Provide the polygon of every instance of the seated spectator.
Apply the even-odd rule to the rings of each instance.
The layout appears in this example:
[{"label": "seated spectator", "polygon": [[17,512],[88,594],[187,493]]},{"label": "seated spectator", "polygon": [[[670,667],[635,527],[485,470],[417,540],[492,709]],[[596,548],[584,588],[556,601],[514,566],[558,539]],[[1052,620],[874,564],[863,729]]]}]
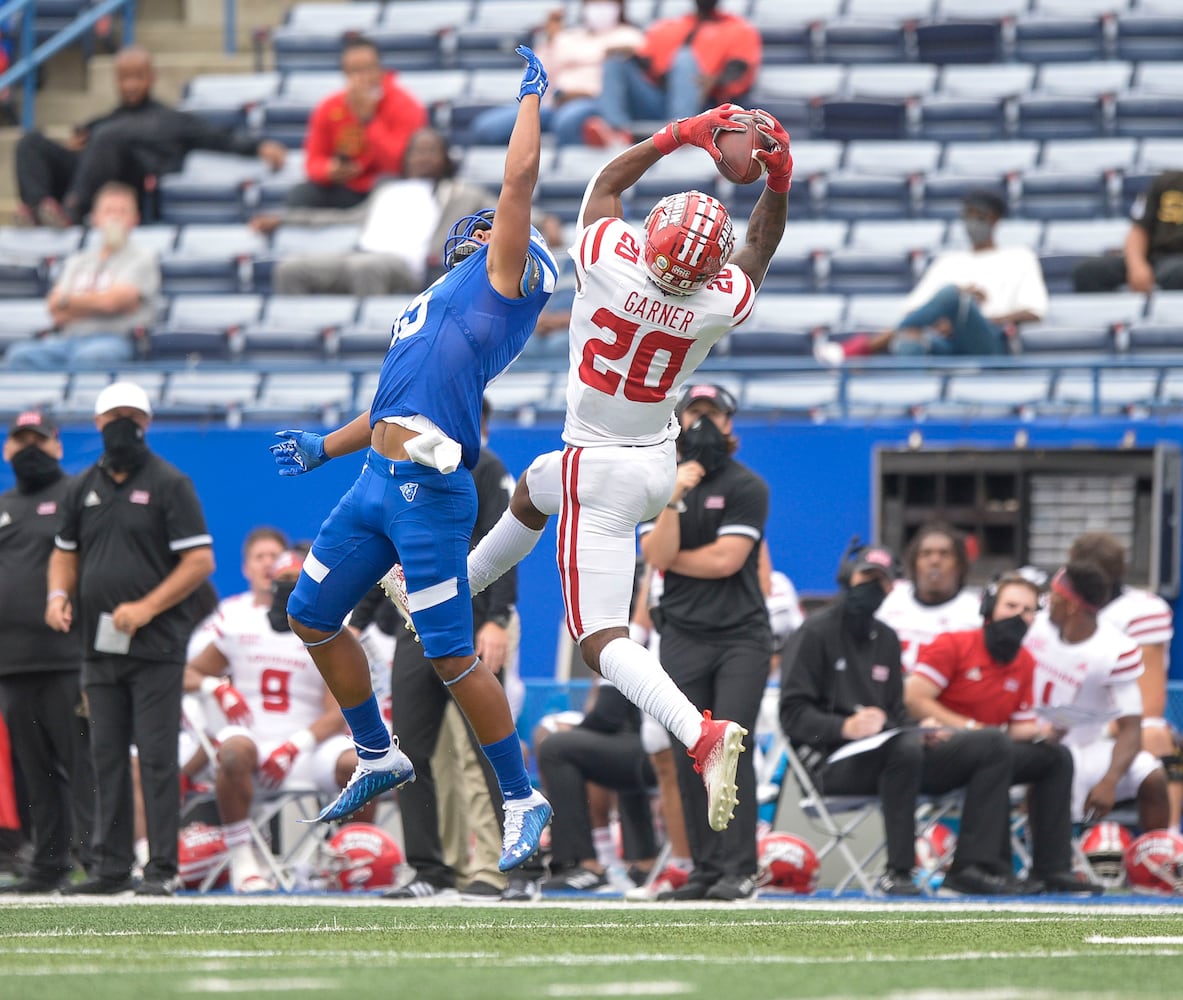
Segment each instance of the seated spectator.
[{"label": "seated spectator", "polygon": [[1168,776],[1170,803],[1170,829],[1178,830],[1183,809],[1183,763],[1172,727],[1166,718],[1169,668],[1169,649],[1173,636],[1173,613],[1169,604],[1157,594],[1125,584],[1127,561],[1125,546],[1112,534],[1105,532],[1088,532],[1075,539],[1069,551],[1069,561],[1086,560],[1096,563],[1111,581],[1113,597],[1101,608],[1097,621],[1113,626],[1140,646],[1144,667],[1139,683],[1143,702],[1142,747],[1162,762]]},{"label": "seated spectator", "polygon": [[55,327],[51,334],[10,344],[4,358],[9,369],[52,370],[101,367],[128,362],[134,356],[133,332],[151,324],[156,317],[161,279],[159,263],[154,253],[135,244],[132,233],[139,220],[136,192],[126,184],[112,181],[105,184],[96,197],[92,223],[102,239],[97,249],[82,249],[67,257],[61,275],[47,296],[47,305]]},{"label": "seated spectator", "polygon": [[360,232],[356,249],[348,253],[309,254],[278,260],[272,279],[273,290],[280,294],[345,294],[359,297],[418,292],[428,283],[429,271],[439,267],[445,239],[453,221],[495,204],[497,196],[486,189],[455,178],[458,164],[450,157],[445,135],[427,126],[414,133],[406,147],[404,178],[382,181],[373,192],[351,209],[291,207],[282,215],[258,215],[251,222],[253,228],[267,235],[282,225],[360,224]]},{"label": "seated spectator", "polygon": [[664,120],[692,116],[714,106],[730,102],[742,104],[753,85],[762,60],[762,40],[758,29],[743,17],[719,10],[721,0],[695,0],[695,12],[656,21],[646,30],[644,40],[635,53],[609,55],[603,66],[602,87],[593,115],[584,124],[584,141],[594,146],[634,142],[630,126],[635,119]]},{"label": "seated spectator", "polygon": [[537,746],[537,758],[543,789],[552,802],[558,804],[551,832],[551,876],[542,884],[542,891],[591,891],[609,885],[609,874],[595,842],[588,804],[588,782],[614,790],[620,819],[624,861],[632,862],[635,881],[643,881],[658,852],[649,800],[657,779],[640,739],[641,713],[610,683],[597,684],[594,703],[577,726],[551,734]]},{"label": "seated spectator", "polygon": [[[534,48],[547,69],[551,84],[540,109],[542,130],[555,134],[558,146],[583,143],[583,125],[596,111],[596,100],[601,93],[603,64],[608,55],[629,55],[645,41],[642,30],[627,21],[624,0],[583,0],[580,6],[580,25],[563,27],[564,10],[560,7],[552,11]],[[500,145],[507,143],[516,117],[516,105],[490,108],[477,116],[471,127],[473,139],[477,144]]]},{"label": "seated spectator", "polygon": [[[962,730],[996,727],[1010,736],[1011,785],[1030,785],[1027,805],[1033,852],[1032,870],[1023,890],[1027,893],[1101,893],[1102,887],[1073,875],[1071,801],[1073,765],[1071,752],[1059,742],[1041,740],[1034,708],[1034,660],[1021,642],[1036,615],[1040,594],[1037,585],[1016,573],[1005,575],[987,589],[982,604],[984,626],[970,630],[944,633],[920,650],[917,665],[905,681],[904,698],[912,717],[924,725]],[[1000,846],[999,869],[1005,871],[1012,861],[1009,839]]]},{"label": "seated spectator", "polygon": [[115,59],[115,77],[120,103],[112,112],[75,127],[71,138],[61,145],[38,132],[25,133],[16,146],[15,163],[20,205],[17,211],[18,224],[63,227],[84,222],[91,210],[97,192],[109,181],[122,181],[142,196],[146,178],[179,170],[190,150],[207,150],[258,157],[275,170],[283,165],[287,151],[282,144],[211,124],[200,117],[168,107],[150,96],[155,74],[150,54],[140,47],[124,48]]},{"label": "seated spectator", "polygon": [[324,99],[311,113],[304,144],[307,181],[289,191],[287,201],[291,208],[350,208],[362,202],[382,177],[401,176],[406,148],[412,134],[429,123],[425,108],[411,93],[397,85],[395,73],[383,71],[376,45],[365,38],[347,38],[342,47],[341,66],[346,79],[345,89]]},{"label": "seated spectator", "polygon": [[[1035,686],[1039,706],[1049,717],[1043,727],[1045,737],[1061,739],[1071,750],[1074,762],[1073,821],[1090,823],[1105,817],[1119,801],[1136,800],[1140,827],[1144,832],[1166,828],[1169,821],[1167,782],[1163,767],[1154,755],[1142,749],[1142,699],[1138,681],[1144,669],[1139,645],[1112,626],[1098,620],[1099,611],[1112,595],[1112,584],[1101,568],[1089,561],[1071,561],[1053,577],[1047,610],[1038,616],[1024,642],[1036,661]],[[1116,736],[1106,735],[1106,726],[1113,721]]]},{"label": "seated spectator", "polygon": [[921,646],[931,642],[941,633],[976,628],[980,623],[980,601],[976,593],[966,587],[970,561],[964,535],[949,525],[939,522],[931,522],[920,527],[905,552],[904,563],[907,579],[897,582],[877,613],[877,617],[891,627],[899,637],[905,674],[911,670]]},{"label": "seated spectator", "polygon": [[872,334],[859,334],[841,343],[820,339],[815,343],[815,357],[825,364],[839,365],[848,357],[890,352],[899,355],[997,355],[1009,353],[1009,341],[1021,323],[1040,321],[1047,311],[1048,295],[1038,257],[1029,246],[998,246],[993,239],[996,226],[1007,210],[1006,201],[989,189],[968,192],[962,202],[962,218],[971,247],[938,252],[904,304],[904,314],[895,327]]},{"label": "seated spectator", "polygon": [[315,785],[327,795],[335,795],[347,782],[358,760],[341,712],[300,640],[290,631],[285,606],[303,565],[303,554],[289,549],[273,563],[271,604],[261,607],[249,593],[222,604],[215,620],[215,639],[185,666],[184,690],[211,695],[226,716],[229,725],[218,731],[215,792],[230,858],[232,890],[241,894],[274,889],[254,851],[247,818],[257,785],[278,790],[289,780]]},{"label": "seated spectator", "polygon": [[[999,730],[977,729],[955,732],[919,729],[905,708],[899,641],[894,631],[873,616],[891,588],[895,558],[880,547],[866,547],[849,559],[838,575],[843,591],[831,606],[809,616],[789,640],[782,657],[779,712],[782,729],[824,795],[879,795],[885,828],[887,868],[877,881],[877,891],[890,896],[919,896],[912,874],[915,857],[915,813],[919,794],[943,794],[964,787],[965,799],[956,851],[942,887],[962,894],[1009,895],[1016,891],[1009,874],[998,871],[999,846],[1008,839],[1010,761],[1007,737]],[[884,742],[831,763],[829,757],[837,749],[888,730],[898,730]]]},{"label": "seated spectator", "polygon": [[1158,174],[1145,193],[1135,201],[1131,214],[1132,221],[1121,255],[1110,255],[1088,258],[1077,264],[1073,272],[1073,285],[1076,292],[1112,292],[1125,284],[1132,291],[1150,294],[1156,287],[1167,290],[1183,290],[1183,171],[1172,170]]}]

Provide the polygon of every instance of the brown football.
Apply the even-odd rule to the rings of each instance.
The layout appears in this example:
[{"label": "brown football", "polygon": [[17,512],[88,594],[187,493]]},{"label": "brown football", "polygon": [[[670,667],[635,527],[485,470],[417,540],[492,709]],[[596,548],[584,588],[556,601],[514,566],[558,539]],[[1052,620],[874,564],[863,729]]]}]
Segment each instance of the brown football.
[{"label": "brown football", "polygon": [[754,157],[753,153],[758,149],[768,148],[766,138],[755,128],[753,115],[736,115],[730,121],[746,126],[744,131],[732,131],[716,130],[715,143],[723,157],[715,164],[720,174],[735,184],[747,184],[755,182],[765,174],[766,168],[762,161]]}]

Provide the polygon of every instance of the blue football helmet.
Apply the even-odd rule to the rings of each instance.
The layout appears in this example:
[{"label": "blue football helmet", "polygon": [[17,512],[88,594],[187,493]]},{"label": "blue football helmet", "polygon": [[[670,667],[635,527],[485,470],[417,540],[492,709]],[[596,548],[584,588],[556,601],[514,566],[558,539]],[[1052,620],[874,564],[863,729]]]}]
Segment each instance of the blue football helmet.
[{"label": "blue football helmet", "polygon": [[492,228],[492,221],[495,213],[493,208],[489,208],[461,218],[452,225],[445,241],[443,253],[445,268],[450,271],[454,266],[477,250],[480,244],[472,239],[474,233],[478,231],[487,231]]}]

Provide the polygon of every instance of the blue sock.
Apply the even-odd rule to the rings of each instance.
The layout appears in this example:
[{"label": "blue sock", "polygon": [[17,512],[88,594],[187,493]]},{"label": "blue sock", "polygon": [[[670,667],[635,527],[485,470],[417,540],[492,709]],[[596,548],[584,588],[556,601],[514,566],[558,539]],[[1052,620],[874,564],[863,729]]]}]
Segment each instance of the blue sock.
[{"label": "blue sock", "polygon": [[483,751],[496,773],[501,791],[504,799],[519,799],[528,797],[532,792],[532,787],[525,767],[519,740],[516,732],[511,732],[509,736],[495,743],[481,746]]},{"label": "blue sock", "polygon": [[392,741],[390,733],[381,715],[375,695],[371,694],[367,700],[352,708],[342,709],[342,713],[351,731],[360,758],[368,760],[378,759],[386,753]]}]

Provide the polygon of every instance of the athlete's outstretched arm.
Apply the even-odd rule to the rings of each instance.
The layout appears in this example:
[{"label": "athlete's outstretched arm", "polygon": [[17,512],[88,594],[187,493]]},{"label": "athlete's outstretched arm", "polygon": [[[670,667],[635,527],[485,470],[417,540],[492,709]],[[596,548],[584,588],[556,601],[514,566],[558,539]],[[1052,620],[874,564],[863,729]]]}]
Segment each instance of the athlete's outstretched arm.
[{"label": "athlete's outstretched arm", "polygon": [[361,450],[369,445],[371,437],[369,409],[347,424],[325,436],[316,433],[293,429],[276,432],[284,441],[273,445],[269,449],[275,459],[279,474],[285,476],[299,475],[318,467],[330,459]]},{"label": "athlete's outstretched arm", "polygon": [[487,258],[487,268],[491,285],[505,297],[519,297],[531,235],[531,203],[539,172],[541,147],[540,100],[548,85],[545,70],[535,54],[527,46],[519,46],[517,50],[527,63],[520,89],[518,114],[507,148],[502,186],[496,209]]},{"label": "athlete's outstretched arm", "polygon": [[765,163],[767,169],[765,189],[752,211],[746,233],[745,243],[732,257],[730,263],[744,271],[759,289],[772,257],[784,234],[788,208],[788,194],[791,184],[793,162],[789,147],[789,135],[775,118],[766,112],[757,111],[764,120],[764,125],[757,126],[768,142],[770,149],[757,151],[755,155]]},{"label": "athlete's outstretched arm", "polygon": [[714,141],[716,130],[743,130],[744,126],[732,124],[729,119],[732,114],[743,109],[733,105],[722,105],[699,115],[671,122],[653,136],[629,148],[604,165],[591,179],[586,189],[577,225],[582,228],[602,218],[620,217],[622,213],[622,195],[656,162],[682,145],[688,144],[702,147],[717,162],[721,156]]}]

